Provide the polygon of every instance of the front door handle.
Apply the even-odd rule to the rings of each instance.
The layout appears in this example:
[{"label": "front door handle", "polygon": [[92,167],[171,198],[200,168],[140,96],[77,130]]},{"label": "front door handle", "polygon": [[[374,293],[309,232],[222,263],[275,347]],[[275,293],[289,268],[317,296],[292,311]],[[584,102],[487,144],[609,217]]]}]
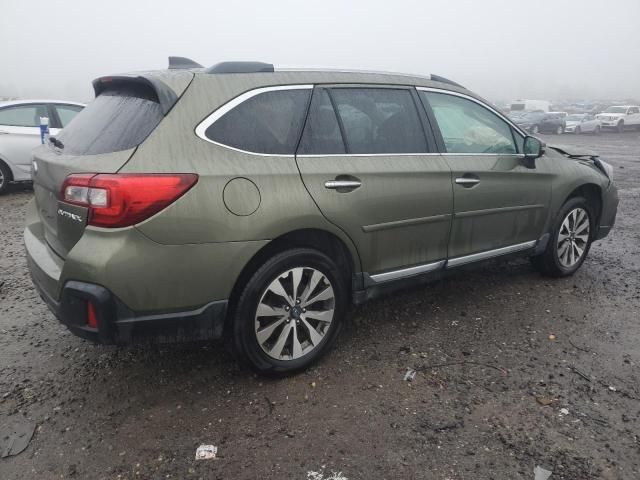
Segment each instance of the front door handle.
[{"label": "front door handle", "polygon": [[351,191],[360,187],[363,183],[358,178],[348,175],[339,175],[333,180],[326,181],[324,184],[325,188],[335,190],[339,192],[344,193]]},{"label": "front door handle", "polygon": [[474,186],[480,182],[481,181],[477,178],[465,177],[460,177],[455,179],[455,183],[462,186],[466,188],[469,188]]}]

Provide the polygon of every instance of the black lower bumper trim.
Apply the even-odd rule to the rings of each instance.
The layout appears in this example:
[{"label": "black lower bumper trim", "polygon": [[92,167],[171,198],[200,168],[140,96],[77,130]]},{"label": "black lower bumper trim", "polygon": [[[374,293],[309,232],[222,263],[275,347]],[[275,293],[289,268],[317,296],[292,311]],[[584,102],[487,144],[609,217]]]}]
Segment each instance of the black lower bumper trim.
[{"label": "black lower bumper trim", "polygon": [[[84,338],[104,344],[116,344],[145,342],[158,343],[167,343],[219,339],[223,333],[228,301],[224,300],[212,302],[199,308],[185,311],[154,313],[141,313],[132,311],[106,288],[98,285],[75,281],[68,281],[63,288],[59,303],[48,297],[41,291],[43,298],[59,320],[75,334]],[[87,323],[89,302],[93,305],[97,322],[97,328],[90,328]]]}]

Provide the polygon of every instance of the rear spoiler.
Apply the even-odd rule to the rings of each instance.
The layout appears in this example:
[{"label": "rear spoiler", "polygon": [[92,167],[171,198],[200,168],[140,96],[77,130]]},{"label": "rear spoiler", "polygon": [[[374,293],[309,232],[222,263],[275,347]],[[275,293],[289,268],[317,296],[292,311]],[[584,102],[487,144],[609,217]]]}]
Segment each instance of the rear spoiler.
[{"label": "rear spoiler", "polygon": [[154,93],[160,105],[164,115],[168,113],[178,100],[178,96],[170,87],[160,80],[154,77],[127,75],[120,75],[118,76],[106,76],[95,79],[92,83],[96,97],[107,89],[123,85],[135,85],[150,88]]}]

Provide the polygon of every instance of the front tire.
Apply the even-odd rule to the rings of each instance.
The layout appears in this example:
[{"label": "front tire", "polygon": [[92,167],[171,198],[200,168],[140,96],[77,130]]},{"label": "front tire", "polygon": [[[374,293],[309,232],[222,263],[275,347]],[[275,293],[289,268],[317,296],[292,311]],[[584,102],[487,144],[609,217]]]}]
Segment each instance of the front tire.
[{"label": "front tire", "polygon": [[581,129],[580,127],[576,127],[574,131],[574,132],[576,135],[580,135],[581,133]]},{"label": "front tire", "polygon": [[591,206],[584,197],[575,197],[569,199],[559,211],[553,230],[544,252],[540,255],[531,258],[532,264],[543,274],[554,277],[561,277],[573,275],[580,267],[586,258],[591,245],[595,226],[595,217]]},{"label": "front tire", "polygon": [[329,257],[318,251],[305,248],[296,248],[276,255],[264,263],[250,278],[238,300],[233,321],[233,342],[236,352],[258,372],[262,374],[282,375],[296,372],[304,369],[317,360],[331,347],[339,332],[348,304],[348,284],[344,275]]},{"label": "front tire", "polygon": [[539,133],[539,129],[538,125],[533,125],[531,128],[531,132],[533,135],[537,135]]},{"label": "front tire", "polygon": [[624,123],[625,122],[621,121],[617,124],[617,132],[619,133],[623,133],[624,131]]},{"label": "front tire", "polygon": [[599,135],[601,132],[601,128],[599,125],[595,127],[594,133],[595,135]]},{"label": "front tire", "polygon": [[556,129],[556,134],[559,135],[563,134],[564,130],[564,129],[560,124]]}]

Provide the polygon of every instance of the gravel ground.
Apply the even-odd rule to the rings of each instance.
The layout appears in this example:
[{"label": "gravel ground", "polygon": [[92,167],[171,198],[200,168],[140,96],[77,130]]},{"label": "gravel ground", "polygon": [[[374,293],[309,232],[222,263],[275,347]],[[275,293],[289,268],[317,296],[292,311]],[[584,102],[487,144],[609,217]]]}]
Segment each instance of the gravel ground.
[{"label": "gravel ground", "polygon": [[[24,453],[0,460],[0,479],[105,478],[308,479],[533,479],[537,464],[553,471],[552,479],[640,479],[640,137],[637,132],[617,135],[547,137],[548,142],[585,144],[615,166],[621,201],[616,228],[608,238],[595,244],[583,268],[572,278],[552,280],[536,274],[526,260],[489,264],[475,271],[462,271],[438,283],[380,299],[353,310],[336,348],[312,369],[295,377],[278,380],[260,378],[235,363],[219,344],[119,347],[94,345],[72,335],[54,320],[32,287],[23,253],[22,232],[25,204],[33,197],[29,189],[17,189],[0,199],[0,424],[25,417],[38,423],[35,435]],[[195,462],[195,450],[201,444],[218,445],[219,459]],[[408,367],[418,370],[413,383],[402,380]]]}]

